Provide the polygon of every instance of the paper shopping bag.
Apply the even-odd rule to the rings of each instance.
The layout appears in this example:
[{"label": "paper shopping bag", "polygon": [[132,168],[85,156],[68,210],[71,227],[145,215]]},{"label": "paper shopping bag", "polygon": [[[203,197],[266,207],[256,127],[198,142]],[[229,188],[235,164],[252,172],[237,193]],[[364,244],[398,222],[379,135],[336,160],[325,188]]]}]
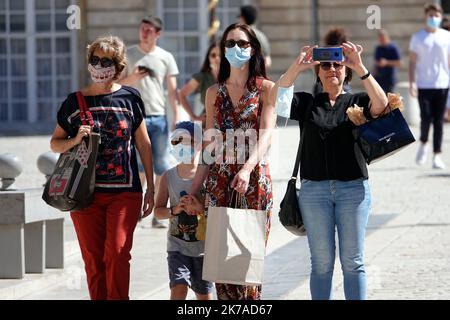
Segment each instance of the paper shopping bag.
[{"label": "paper shopping bag", "polygon": [[205,252],[203,267],[203,279],[218,283],[222,283],[242,285],[260,285],[262,282],[264,267],[265,247],[265,228],[267,216],[266,212],[261,210],[245,209],[238,209],[223,207],[210,207],[208,210],[208,221],[206,229]]}]

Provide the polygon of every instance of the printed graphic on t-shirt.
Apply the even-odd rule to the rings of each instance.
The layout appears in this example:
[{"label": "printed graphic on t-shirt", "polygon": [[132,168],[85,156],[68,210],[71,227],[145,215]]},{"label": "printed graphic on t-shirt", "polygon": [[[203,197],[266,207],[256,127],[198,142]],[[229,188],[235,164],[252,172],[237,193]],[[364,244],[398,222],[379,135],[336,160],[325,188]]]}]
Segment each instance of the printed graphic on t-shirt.
[{"label": "printed graphic on t-shirt", "polygon": [[101,143],[99,147],[99,154],[96,165],[96,186],[105,188],[128,187],[132,187],[132,177],[130,164],[131,150],[131,125],[132,121],[130,111],[125,108],[98,107],[90,109],[93,114],[95,126],[100,131],[101,139]]},{"label": "printed graphic on t-shirt", "polygon": [[188,215],[187,213],[183,212],[176,217],[177,221],[176,227],[172,228],[171,232],[172,236],[176,237],[182,240],[189,242],[198,241],[196,234],[198,225],[199,225],[197,215]]},{"label": "printed graphic on t-shirt", "polygon": [[[132,187],[132,183],[131,156],[132,113],[127,108],[113,107],[91,107],[90,110],[93,116],[94,124],[94,132],[99,132],[101,137],[96,164],[96,187],[109,188],[115,188]],[[73,118],[79,117],[79,112],[76,112],[70,116],[70,122],[73,122]]]}]

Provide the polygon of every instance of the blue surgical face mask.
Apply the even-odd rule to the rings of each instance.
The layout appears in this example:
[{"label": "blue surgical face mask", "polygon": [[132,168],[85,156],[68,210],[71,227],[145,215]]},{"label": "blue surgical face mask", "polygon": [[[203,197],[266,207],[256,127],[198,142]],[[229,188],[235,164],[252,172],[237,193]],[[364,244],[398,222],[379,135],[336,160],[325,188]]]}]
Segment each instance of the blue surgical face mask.
[{"label": "blue surgical face mask", "polygon": [[232,67],[236,68],[240,68],[244,65],[250,60],[251,56],[251,47],[246,48],[242,48],[238,47],[238,45],[233,46],[235,47],[230,48],[226,48],[225,56],[229,62]]},{"label": "blue surgical face mask", "polygon": [[427,26],[433,29],[436,29],[440,27],[442,20],[442,18],[433,16],[427,18]]},{"label": "blue surgical face mask", "polygon": [[181,143],[176,144],[178,145],[173,146],[170,152],[174,156],[177,161],[185,164],[189,164],[193,162],[194,152],[194,148],[190,145],[185,145]]}]

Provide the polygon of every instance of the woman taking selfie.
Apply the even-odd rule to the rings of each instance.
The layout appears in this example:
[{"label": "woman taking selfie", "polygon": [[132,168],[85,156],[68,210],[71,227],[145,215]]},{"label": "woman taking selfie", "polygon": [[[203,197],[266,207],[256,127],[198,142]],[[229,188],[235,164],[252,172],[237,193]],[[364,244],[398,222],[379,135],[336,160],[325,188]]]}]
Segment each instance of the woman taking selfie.
[{"label": "woman taking selfie", "polygon": [[[388,101],[384,92],[361,61],[362,47],[346,41],[342,46],[345,61],[341,62],[323,62],[313,61],[312,57],[314,48],[307,46],[302,48],[300,54],[284,75],[278,80],[274,89],[277,112],[282,115],[298,121],[304,137],[301,156],[300,169],[301,187],[299,197],[299,203],[307,234],[311,255],[311,268],[310,287],[312,299],[332,299],[332,279],[335,260],[335,227],[338,234],[340,257],[344,278],[345,299],[366,299],[366,279],[364,263],[364,238],[371,200],[369,188],[367,167],[364,158],[356,145],[352,132],[356,125],[362,124],[365,120],[349,120],[346,109],[357,106],[362,108],[366,118],[375,117],[384,111]],[[299,75],[310,68],[314,68],[317,79],[323,86],[323,92],[314,96],[305,92],[293,92],[293,84]],[[361,79],[365,92],[351,94],[344,91],[342,87],[352,79],[353,71]]]}]

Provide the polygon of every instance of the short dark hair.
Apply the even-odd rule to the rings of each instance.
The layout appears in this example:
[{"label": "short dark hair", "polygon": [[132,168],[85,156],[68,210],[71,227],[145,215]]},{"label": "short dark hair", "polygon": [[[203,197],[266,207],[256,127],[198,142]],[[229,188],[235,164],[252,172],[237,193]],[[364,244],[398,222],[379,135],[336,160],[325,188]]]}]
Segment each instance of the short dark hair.
[{"label": "short dark hair", "polygon": [[254,6],[250,5],[245,5],[240,7],[240,16],[244,19],[245,23],[249,25],[253,25],[256,21],[257,20],[258,12],[256,8]]},{"label": "short dark hair", "polygon": [[446,16],[445,16],[442,21],[441,27],[446,30],[450,31],[450,18]]},{"label": "short dark hair", "polygon": [[426,5],[425,3],[424,10],[425,14],[432,10],[436,11],[442,14],[443,13],[443,9],[442,8],[439,4],[435,3],[427,3]]},{"label": "short dark hair", "polygon": [[147,23],[152,25],[155,27],[156,31],[158,31],[162,30],[163,26],[163,24],[162,20],[158,17],[150,15],[148,15],[141,20],[141,23]]},{"label": "short dark hair", "polygon": [[342,27],[335,27],[328,30],[324,37],[324,41],[325,45],[330,46],[335,46],[342,45],[342,43],[347,42],[347,37],[345,29]]}]

